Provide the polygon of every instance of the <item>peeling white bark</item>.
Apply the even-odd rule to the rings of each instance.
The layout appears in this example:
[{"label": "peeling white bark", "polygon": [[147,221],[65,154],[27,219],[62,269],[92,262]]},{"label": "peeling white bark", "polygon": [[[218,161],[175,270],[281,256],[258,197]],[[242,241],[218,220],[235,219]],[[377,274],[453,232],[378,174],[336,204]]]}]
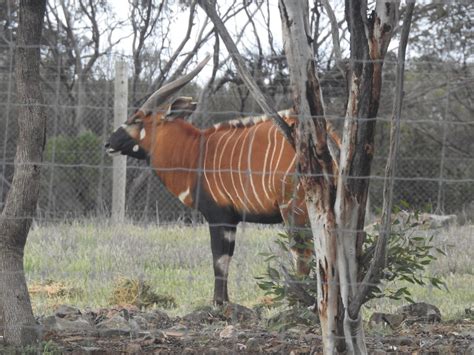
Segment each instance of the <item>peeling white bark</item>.
[{"label": "peeling white bark", "polygon": [[336,321],[338,309],[337,304],[339,288],[339,284],[336,261],[336,256],[335,231],[328,228],[328,223],[327,216],[322,215],[314,202],[310,201],[306,203],[308,214],[310,221],[313,238],[316,257],[317,273],[318,277],[317,286],[317,304],[320,318],[323,340],[324,354],[333,354],[336,347],[337,325]]}]

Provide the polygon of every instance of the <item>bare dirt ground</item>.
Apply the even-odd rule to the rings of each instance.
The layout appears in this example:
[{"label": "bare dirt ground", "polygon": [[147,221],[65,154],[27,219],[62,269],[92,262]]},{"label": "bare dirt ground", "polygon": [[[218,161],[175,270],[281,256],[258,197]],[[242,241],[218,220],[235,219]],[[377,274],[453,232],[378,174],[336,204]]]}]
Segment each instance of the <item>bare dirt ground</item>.
[{"label": "bare dirt ground", "polygon": [[[141,312],[135,307],[119,307],[111,309],[89,310],[81,311],[76,308],[64,306],[59,307],[54,316],[44,317],[38,320],[43,324],[43,339],[42,348],[31,353],[112,354],[124,353],[131,354],[229,354],[317,354],[322,352],[321,334],[318,326],[298,325],[287,328],[283,331],[274,331],[269,328],[268,321],[263,320],[256,311],[237,305],[230,304],[221,308],[204,308],[193,312],[183,317],[172,318],[160,310]],[[368,326],[367,342],[369,353],[384,354],[474,354],[474,322],[471,317],[456,322],[446,323],[441,322],[433,323],[403,322],[394,329],[384,325]],[[9,353],[17,350],[0,346],[0,354]]]}]

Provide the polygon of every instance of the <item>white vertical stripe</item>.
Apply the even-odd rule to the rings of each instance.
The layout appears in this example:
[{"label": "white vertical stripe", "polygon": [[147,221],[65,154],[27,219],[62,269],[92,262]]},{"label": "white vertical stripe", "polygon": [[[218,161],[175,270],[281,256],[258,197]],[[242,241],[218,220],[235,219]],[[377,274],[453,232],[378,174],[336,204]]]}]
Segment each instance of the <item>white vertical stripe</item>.
[{"label": "white vertical stripe", "polygon": [[211,186],[208,175],[209,173],[206,168],[207,154],[208,156],[209,147],[209,143],[212,136],[217,133],[217,130],[215,131],[209,135],[206,141],[206,145],[203,163],[204,177],[207,183],[209,190],[214,201],[217,201],[217,198],[214,193]]},{"label": "white vertical stripe", "polygon": [[218,151],[220,151],[222,156],[222,151],[220,148],[222,143],[221,143],[225,136],[229,133],[233,133],[232,130],[227,130],[223,132],[216,145],[215,148],[213,159],[213,171],[215,183],[216,188],[218,193],[226,200],[228,196],[223,192],[219,185],[218,180],[218,176],[220,176],[221,170],[221,166],[217,164],[216,165],[217,159]]},{"label": "white vertical stripe", "polygon": [[[234,198],[233,191],[229,192],[229,191],[226,187],[224,182],[222,178],[222,161],[226,147],[231,140],[234,135],[237,131],[237,129],[235,128],[230,128],[231,134],[227,137],[222,149],[219,146],[220,152],[220,156],[218,164],[219,168],[218,171],[219,177],[222,187],[224,190],[226,194],[226,196],[230,198],[234,206],[236,205],[236,202]],[[230,165],[230,169],[229,174],[232,175],[232,165]]]},{"label": "white vertical stripe", "polygon": [[[281,135],[282,140],[279,146],[280,146],[280,150],[278,158],[274,166],[273,187],[274,185],[276,188],[276,182],[275,180],[276,176],[281,172],[277,169],[279,169],[279,166],[283,151],[285,140],[285,138]],[[277,145],[278,140],[275,140],[275,145]]]},{"label": "white vertical stripe", "polygon": [[[238,167],[239,177],[242,188],[242,190],[244,194],[244,200],[245,198],[244,204],[244,208],[247,208],[249,205],[254,211],[258,211],[257,210],[250,200],[247,193],[246,188],[243,183],[243,181],[242,177],[245,172],[243,172],[241,167],[242,157],[245,146],[245,144],[243,144],[247,138],[247,137],[250,132],[250,128],[245,128],[246,132],[247,131],[245,136],[242,142],[241,148],[239,156]],[[249,149],[249,155],[250,153],[250,147]]]},{"label": "white vertical stripe", "polygon": [[276,172],[276,168],[274,165],[274,159],[277,148],[278,147],[277,142],[277,135],[278,131],[276,127],[276,126],[271,125],[274,131],[272,147],[272,153],[270,163],[270,173],[268,177],[268,184],[273,194],[275,194],[276,190],[274,183],[274,179]]},{"label": "white vertical stripe", "polygon": [[250,180],[250,184],[255,198],[262,208],[265,211],[265,207],[262,202],[256,190],[253,180],[253,176],[251,166],[252,161],[253,157],[253,145],[255,138],[255,137],[257,130],[262,126],[260,125],[256,125],[253,133],[249,147],[248,160],[248,167],[250,172],[249,176]]},{"label": "white vertical stripe", "polygon": [[[268,129],[267,140],[267,146],[264,158],[263,168],[262,175],[262,184],[263,190],[268,200],[272,200],[267,190],[267,185],[265,182],[265,178],[267,173],[266,168],[267,162],[269,155],[270,150],[272,147],[270,143],[271,143],[271,134],[273,126],[271,124]],[[269,171],[268,175],[272,174],[271,173],[271,169],[268,169]]]},{"label": "white vertical stripe", "polygon": [[[234,166],[233,163],[235,154],[235,150],[238,143],[242,135],[248,131],[248,129],[237,129],[236,127],[236,131],[239,130],[242,132],[240,134],[237,138],[234,143],[234,145],[231,151],[230,158],[231,174],[231,178],[232,186],[234,190],[236,195],[240,201],[242,205],[242,208],[245,208],[245,204],[244,200],[240,195],[237,188],[236,187],[234,177],[234,172],[236,172],[240,177],[240,168]],[[240,166],[240,159],[238,162],[238,166]],[[245,137],[242,141],[242,146],[244,141]]]}]

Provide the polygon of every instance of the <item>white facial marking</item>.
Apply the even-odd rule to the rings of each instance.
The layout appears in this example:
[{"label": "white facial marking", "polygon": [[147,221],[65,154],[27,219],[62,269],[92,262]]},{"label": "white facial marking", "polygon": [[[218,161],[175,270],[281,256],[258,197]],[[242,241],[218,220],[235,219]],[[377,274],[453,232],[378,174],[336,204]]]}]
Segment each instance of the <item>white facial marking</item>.
[{"label": "white facial marking", "polygon": [[178,195],[179,200],[184,204],[185,199],[189,196],[190,192],[190,188],[188,186],[188,189],[182,192]]},{"label": "white facial marking", "polygon": [[136,152],[139,150],[139,145],[134,145],[132,149],[135,153]]},{"label": "white facial marking", "polygon": [[144,139],[146,135],[146,132],[144,128],[142,128],[140,132],[140,140]]}]

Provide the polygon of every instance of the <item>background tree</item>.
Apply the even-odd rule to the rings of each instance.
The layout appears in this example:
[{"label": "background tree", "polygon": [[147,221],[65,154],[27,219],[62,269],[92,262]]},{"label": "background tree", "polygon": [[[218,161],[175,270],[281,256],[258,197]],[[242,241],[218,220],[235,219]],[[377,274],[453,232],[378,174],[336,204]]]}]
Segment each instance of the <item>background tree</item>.
[{"label": "background tree", "polygon": [[[86,122],[85,108],[88,101],[87,92],[87,83],[95,69],[95,65],[102,56],[109,54],[111,49],[122,39],[112,40],[114,31],[122,25],[121,21],[116,20],[112,9],[108,3],[102,0],[82,0],[76,1],[64,0],[48,1],[48,8],[43,39],[49,45],[44,61],[44,68],[53,75],[60,71],[61,88],[67,95],[67,101],[74,110],[64,112],[63,116],[68,124],[67,133],[72,135],[84,131],[90,127]],[[53,92],[56,88],[51,88]]]},{"label": "background tree", "polygon": [[0,310],[3,314],[4,327],[3,331],[5,340],[8,344],[19,345],[25,345],[35,342],[38,337],[36,324],[32,311],[23,268],[23,253],[28,234],[35,212],[39,193],[40,169],[44,145],[46,125],[46,118],[42,102],[39,71],[40,59],[40,44],[46,0],[20,0],[15,69],[17,84],[17,95],[18,101],[21,105],[18,116],[19,135],[15,161],[15,173],[0,220]]}]

